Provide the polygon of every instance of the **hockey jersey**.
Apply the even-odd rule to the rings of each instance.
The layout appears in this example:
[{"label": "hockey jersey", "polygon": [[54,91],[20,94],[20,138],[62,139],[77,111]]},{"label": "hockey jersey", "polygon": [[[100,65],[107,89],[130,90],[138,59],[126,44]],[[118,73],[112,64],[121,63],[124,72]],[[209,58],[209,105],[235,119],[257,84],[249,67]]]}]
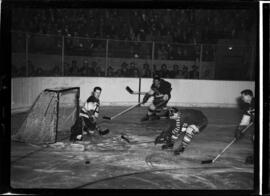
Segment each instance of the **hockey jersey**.
[{"label": "hockey jersey", "polygon": [[250,104],[246,103],[244,107],[244,114],[246,115],[250,115],[248,116],[254,117],[255,115],[255,98],[252,98],[251,103]]},{"label": "hockey jersey", "polygon": [[184,109],[179,111],[180,115],[179,116],[176,120],[172,120],[170,123],[170,127],[169,130],[171,130],[173,134],[179,133],[181,132],[185,132],[186,128],[190,125],[195,125],[198,129],[198,131],[202,131],[202,128],[207,125],[208,120],[207,119],[207,118],[201,111],[192,109]]},{"label": "hockey jersey", "polygon": [[99,99],[92,95],[91,95],[87,100],[83,107],[82,107],[80,112],[80,116],[84,116],[84,117],[88,118],[94,115],[96,118],[98,115],[99,111],[99,107],[100,103]]},{"label": "hockey jersey", "polygon": [[251,117],[249,118],[253,121],[254,121],[255,115],[255,98],[252,98],[251,103],[246,103],[244,106],[243,111],[243,115],[247,115]]},{"label": "hockey jersey", "polygon": [[169,96],[170,97],[171,97],[171,93],[170,95],[172,89],[171,86],[172,85],[168,82],[162,79],[160,79],[160,85],[158,89],[154,84],[151,85],[151,89],[155,92],[154,96],[158,96],[160,94],[168,94]]}]

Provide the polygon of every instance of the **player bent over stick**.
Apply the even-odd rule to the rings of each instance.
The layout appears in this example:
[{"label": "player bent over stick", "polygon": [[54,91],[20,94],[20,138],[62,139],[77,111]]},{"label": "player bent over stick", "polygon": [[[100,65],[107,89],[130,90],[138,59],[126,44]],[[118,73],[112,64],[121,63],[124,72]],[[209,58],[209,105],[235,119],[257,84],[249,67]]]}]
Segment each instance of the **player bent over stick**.
[{"label": "player bent over stick", "polygon": [[70,141],[76,141],[76,140],[80,141],[83,139],[83,135],[88,134],[88,135],[92,135],[96,133],[96,132],[100,134],[100,135],[104,135],[108,133],[109,132],[108,128],[103,131],[100,130],[96,123],[99,115],[99,108],[100,102],[99,98],[102,90],[100,87],[95,87],[91,95],[87,100],[83,107],[80,110],[79,117],[71,128],[71,132]]},{"label": "player bent over stick", "polygon": [[184,151],[191,142],[193,136],[198,134],[206,127],[208,123],[208,119],[207,118],[201,111],[192,109],[188,109],[178,110],[179,109],[173,107],[169,109],[169,118],[173,120],[174,121],[170,121],[170,127],[166,130],[161,133],[155,140],[155,145],[161,143],[165,143],[162,145],[162,149],[173,149],[175,155],[179,155],[179,154],[184,152]]},{"label": "player bent over stick", "polygon": [[[240,123],[237,128],[235,132],[235,137],[237,142],[238,141],[244,136],[246,132],[242,133],[242,129],[243,131],[249,124],[254,122],[255,116],[255,98],[253,97],[253,93],[251,90],[247,89],[241,92],[241,100],[245,103],[244,112]],[[247,156],[245,162],[248,164],[253,164],[253,155],[249,155],[251,156]],[[254,143],[254,133],[252,133],[251,136],[252,143]]]},{"label": "player bent over stick", "polygon": [[153,103],[149,106],[148,111],[145,117],[142,118],[141,121],[154,120],[159,119],[159,116],[155,114],[157,113],[165,110],[168,108],[166,108],[167,104],[171,97],[171,89],[172,91],[171,85],[170,83],[162,79],[157,75],[155,75],[153,79],[153,84],[151,85],[151,89],[145,94],[142,104],[145,104],[151,96],[154,96]]}]

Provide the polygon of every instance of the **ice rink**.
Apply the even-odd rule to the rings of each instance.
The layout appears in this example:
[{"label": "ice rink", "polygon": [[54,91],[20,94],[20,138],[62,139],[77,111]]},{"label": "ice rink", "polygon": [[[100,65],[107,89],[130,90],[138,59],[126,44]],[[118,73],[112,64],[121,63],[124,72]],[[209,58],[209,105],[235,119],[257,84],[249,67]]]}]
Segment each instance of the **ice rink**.
[{"label": "ice rink", "polygon": [[[210,124],[198,135],[194,136],[193,140],[184,153],[176,156],[169,150],[161,151],[161,145],[154,145],[153,141],[160,132],[168,127],[168,119],[162,119],[153,121],[139,122],[147,111],[147,107],[139,107],[113,120],[103,120],[102,115],[113,116],[129,106],[103,106],[101,110],[99,124],[102,129],[109,128],[110,134],[100,137],[96,136],[77,143],[81,145],[71,145],[68,139],[49,146],[39,146],[15,142],[11,142],[11,174],[10,179],[12,188],[22,188],[93,189],[196,189],[214,190],[218,189],[233,190],[243,189],[252,191],[254,182],[254,167],[245,163],[246,156],[253,154],[253,146],[250,137],[254,128],[250,128],[243,139],[232,145],[215,163],[207,164],[200,164],[204,160],[213,159],[225,146],[231,142],[234,136],[234,131],[240,120],[241,114],[239,108],[193,108],[203,111],[208,118]],[[17,131],[25,117],[25,113],[13,114],[11,119],[12,133]],[[120,138],[123,133],[129,138],[130,143]]]}]

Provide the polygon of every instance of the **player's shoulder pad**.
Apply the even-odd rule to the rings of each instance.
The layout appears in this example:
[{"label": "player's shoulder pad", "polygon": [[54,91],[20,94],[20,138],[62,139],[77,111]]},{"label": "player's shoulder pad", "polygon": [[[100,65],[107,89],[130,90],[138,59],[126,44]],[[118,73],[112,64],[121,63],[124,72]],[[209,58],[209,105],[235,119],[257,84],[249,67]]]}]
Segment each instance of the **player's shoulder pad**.
[{"label": "player's shoulder pad", "polygon": [[163,79],[161,79],[161,85],[167,87],[165,88],[171,89],[171,83],[167,81],[166,81]]},{"label": "player's shoulder pad", "polygon": [[91,95],[87,100],[87,102],[95,102],[99,103],[99,98],[98,100],[95,96]]}]

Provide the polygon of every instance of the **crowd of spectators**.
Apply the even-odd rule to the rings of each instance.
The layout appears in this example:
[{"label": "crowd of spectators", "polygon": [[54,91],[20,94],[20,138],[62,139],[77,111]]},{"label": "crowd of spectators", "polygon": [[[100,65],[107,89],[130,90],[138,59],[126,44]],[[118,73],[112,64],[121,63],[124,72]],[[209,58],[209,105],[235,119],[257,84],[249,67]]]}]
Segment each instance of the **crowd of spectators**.
[{"label": "crowd of spectators", "polygon": [[188,70],[188,66],[182,65],[180,70],[178,63],[173,65],[172,69],[168,69],[166,64],[162,64],[158,70],[156,64],[153,64],[153,69],[151,69],[151,65],[145,62],[142,66],[142,69],[138,69],[134,62],[129,63],[123,62],[119,67],[119,68],[109,65],[106,73],[104,69],[100,67],[96,61],[92,61],[91,63],[86,59],[84,59],[81,67],[76,60],[72,60],[70,64],[67,62],[64,63],[64,70],[61,69],[61,65],[55,65],[50,68],[45,69],[41,66],[37,66],[33,65],[32,61],[28,60],[28,69],[24,66],[18,67],[14,65],[12,67],[12,77],[37,76],[79,76],[102,77],[136,77],[151,78],[155,74],[157,74],[164,78],[176,78],[195,79],[199,79],[199,73],[197,65],[193,65],[191,70]]},{"label": "crowd of spectators", "polygon": [[[183,9],[18,9],[13,10],[12,25],[12,30],[40,34],[48,34],[61,36],[65,36],[65,45],[66,53],[96,56],[105,56],[106,47],[106,43],[105,39],[117,40],[123,40],[109,43],[109,56],[118,57],[118,56],[130,58],[136,52],[140,57],[151,59],[152,41],[168,44],[156,44],[155,51],[155,59],[187,60],[194,59],[196,55],[199,55],[196,45],[200,43],[215,44],[218,39],[243,37],[253,26],[255,19],[253,11],[234,9],[229,10]],[[56,47],[61,48],[61,38],[55,38],[48,42],[48,36],[43,41],[39,36],[37,41],[32,41],[32,43],[40,42],[33,47],[33,51],[37,51],[43,48],[50,52],[54,50],[59,51]],[[214,56],[211,47],[204,49],[205,55],[208,59]],[[146,43],[135,44],[127,41],[146,41]],[[188,44],[190,45],[180,45],[175,43]],[[105,40],[93,40],[95,39],[103,39]]]},{"label": "crowd of spectators", "polygon": [[[202,61],[214,61],[214,45],[218,39],[235,38],[244,38],[256,22],[256,12],[249,10],[232,9],[228,10],[216,9],[104,9],[49,9],[17,8],[12,10],[12,29],[15,33],[12,36],[12,48],[13,52],[25,52],[28,45],[28,53],[49,53],[61,55],[63,45],[65,56],[72,56],[105,57],[108,51],[108,58],[133,58],[136,53],[140,59],[145,59],[170,60],[195,60],[199,58],[201,49],[199,44],[203,44]],[[144,64],[142,70],[139,70],[134,63],[129,65],[125,62],[117,68],[109,66],[106,71],[95,62],[91,62],[85,61],[82,66],[78,66],[78,62],[74,59],[69,66],[66,62],[64,71],[59,68],[62,66],[56,65],[47,70],[43,70],[42,66],[34,67],[29,61],[28,76],[54,75],[87,76],[137,77],[150,77],[154,73],[159,73],[162,77],[173,78],[199,78],[198,68],[194,65],[190,71],[187,66],[174,65],[172,69],[168,69],[166,64],[161,65],[161,67],[158,71],[155,64],[152,71],[149,64]],[[22,76],[25,74],[26,67],[17,68],[14,66],[13,75]],[[26,46],[26,36],[29,43]],[[153,54],[153,41],[155,42]],[[65,36],[63,44],[62,36]],[[109,40],[108,45],[106,40]]]},{"label": "crowd of spectators", "polygon": [[175,64],[174,64],[172,69],[168,69],[166,64],[162,64],[160,69],[156,69],[156,65],[154,63],[153,68],[153,72],[150,68],[150,65],[146,63],[142,65],[144,66],[143,67],[141,71],[135,67],[133,63],[130,64],[130,68],[128,68],[128,64],[124,63],[123,62],[120,69],[116,69],[116,70],[111,66],[108,67],[107,72],[107,76],[112,77],[134,77],[151,78],[153,74],[157,74],[164,78],[193,79],[199,79],[199,73],[197,65],[193,65],[191,70],[189,72],[188,67],[189,66],[183,65],[181,70],[179,67],[179,65]]},{"label": "crowd of spectators", "polygon": [[139,41],[156,41],[184,43],[215,43],[215,40],[221,37],[233,38],[239,36],[244,32],[247,32],[252,26],[256,18],[256,13],[249,10],[232,9],[228,10],[216,9],[154,9],[21,9],[18,8],[13,10],[12,25],[12,30],[44,34],[60,34],[68,36],[77,36],[94,38]]}]

